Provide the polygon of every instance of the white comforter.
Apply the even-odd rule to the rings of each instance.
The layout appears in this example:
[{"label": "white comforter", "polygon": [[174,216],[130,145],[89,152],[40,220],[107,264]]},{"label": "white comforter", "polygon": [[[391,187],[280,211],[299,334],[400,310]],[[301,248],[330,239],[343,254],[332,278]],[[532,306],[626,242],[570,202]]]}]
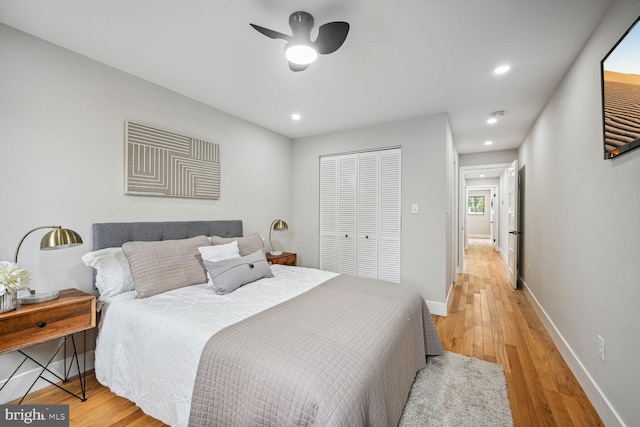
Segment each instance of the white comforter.
[{"label": "white comforter", "polygon": [[206,284],[185,287],[144,299],[135,299],[135,291],[118,295],[107,300],[103,309],[96,350],[95,370],[98,381],[109,388],[115,393],[136,403],[145,413],[173,426],[186,426],[188,422],[192,391],[201,351],[209,338],[218,331],[225,327],[302,293],[331,278],[337,274],[313,269],[272,265],[274,277],[250,283],[227,295],[217,295]]}]

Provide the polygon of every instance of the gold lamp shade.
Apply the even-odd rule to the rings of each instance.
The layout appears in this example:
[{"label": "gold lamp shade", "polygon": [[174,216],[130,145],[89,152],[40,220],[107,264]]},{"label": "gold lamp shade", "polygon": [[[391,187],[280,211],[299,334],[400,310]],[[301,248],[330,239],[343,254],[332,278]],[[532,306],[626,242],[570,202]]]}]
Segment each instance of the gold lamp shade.
[{"label": "gold lamp shade", "polygon": [[288,230],[288,226],[286,222],[282,220],[275,220],[273,224],[273,230],[278,231]]},{"label": "gold lamp shade", "polygon": [[281,255],[283,251],[275,251],[272,242],[272,231],[281,231],[288,230],[288,226],[286,222],[280,219],[278,219],[273,221],[270,228],[269,239],[271,250],[270,254],[273,255]]},{"label": "gold lamp shade", "polygon": [[60,228],[56,228],[48,233],[42,238],[40,245],[40,249],[43,250],[62,249],[80,245],[83,243],[81,236],[76,232],[70,229]]},{"label": "gold lamp shade", "polygon": [[60,226],[40,226],[31,230],[24,235],[17,246],[14,257],[14,263],[17,263],[20,248],[27,236],[37,230],[52,228],[53,230],[49,232],[42,238],[40,246],[41,250],[63,249],[83,244],[80,234],[70,229],[63,228]]}]

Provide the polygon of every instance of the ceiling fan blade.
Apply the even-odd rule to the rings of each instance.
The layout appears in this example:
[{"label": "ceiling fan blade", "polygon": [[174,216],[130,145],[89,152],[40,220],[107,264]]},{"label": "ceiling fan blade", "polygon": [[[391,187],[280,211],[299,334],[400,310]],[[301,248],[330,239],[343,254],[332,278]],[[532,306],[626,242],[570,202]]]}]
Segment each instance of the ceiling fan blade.
[{"label": "ceiling fan blade", "polygon": [[306,64],[302,65],[289,62],[289,66],[292,71],[296,72],[303,71],[308,68],[310,64]]},{"label": "ceiling fan blade", "polygon": [[273,39],[283,39],[289,41],[292,37],[288,35],[272,30],[253,24],[250,24],[254,29],[266,36]]},{"label": "ceiling fan blade", "polygon": [[329,54],[334,52],[341,47],[345,40],[351,26],[346,22],[330,22],[319,27],[318,36],[314,44],[318,53],[323,54]]}]

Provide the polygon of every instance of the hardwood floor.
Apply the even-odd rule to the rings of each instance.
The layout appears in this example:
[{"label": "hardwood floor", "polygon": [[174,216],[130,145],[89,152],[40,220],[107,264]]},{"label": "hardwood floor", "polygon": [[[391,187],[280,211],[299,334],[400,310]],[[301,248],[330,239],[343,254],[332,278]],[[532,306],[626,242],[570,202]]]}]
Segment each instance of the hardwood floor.
[{"label": "hardwood floor", "polygon": [[[515,426],[602,426],[600,419],[538,318],[522,289],[513,290],[507,280],[506,267],[497,252],[493,252],[488,244],[476,240],[466,253],[464,274],[459,276],[450,300],[448,317],[434,316],[435,323],[446,350],[501,364],[504,368]],[[52,386],[29,395],[24,403],[70,404],[70,426],[164,426],[161,422],[146,415],[130,401],[116,396],[97,382],[92,371],[87,377],[87,402],[81,402]],[[79,387],[75,381],[71,387]]]},{"label": "hardwood floor", "polygon": [[534,311],[523,289],[514,290],[508,282],[506,266],[498,253],[493,251],[489,241],[474,240],[465,254],[465,271],[459,276],[450,298],[447,317],[433,316],[445,350],[500,364],[504,367],[515,426],[599,426],[603,425],[596,412]]},{"label": "hardwood floor", "polygon": [[[96,380],[94,371],[88,371],[87,376],[86,401],[82,402],[78,399],[60,390],[54,386],[50,386],[28,395],[22,404],[69,404],[70,427],[143,426],[166,426],[161,422],[146,415],[134,404],[128,400],[117,396],[107,388],[103,386]],[[65,385],[70,391],[79,395],[81,394],[79,383],[76,376]],[[17,401],[8,403],[17,404]]]}]

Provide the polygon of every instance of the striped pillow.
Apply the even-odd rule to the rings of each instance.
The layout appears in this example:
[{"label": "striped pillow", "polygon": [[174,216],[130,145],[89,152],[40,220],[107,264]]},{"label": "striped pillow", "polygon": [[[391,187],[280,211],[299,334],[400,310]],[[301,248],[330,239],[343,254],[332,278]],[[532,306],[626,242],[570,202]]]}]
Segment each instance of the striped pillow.
[{"label": "striped pillow", "polygon": [[150,242],[136,241],[123,244],[122,249],[128,260],[130,266],[135,288],[138,294],[138,298],[144,298],[171,290],[192,285],[206,283],[208,280],[205,267],[198,248],[211,244],[205,235],[192,238],[179,240],[170,240]]},{"label": "striped pillow", "polygon": [[214,245],[218,245],[227,244],[237,240],[238,243],[239,251],[241,256],[246,256],[251,254],[259,250],[264,252],[264,243],[261,236],[257,233],[253,233],[248,235],[244,237],[239,237],[225,238],[217,236],[211,236],[211,243]]}]

